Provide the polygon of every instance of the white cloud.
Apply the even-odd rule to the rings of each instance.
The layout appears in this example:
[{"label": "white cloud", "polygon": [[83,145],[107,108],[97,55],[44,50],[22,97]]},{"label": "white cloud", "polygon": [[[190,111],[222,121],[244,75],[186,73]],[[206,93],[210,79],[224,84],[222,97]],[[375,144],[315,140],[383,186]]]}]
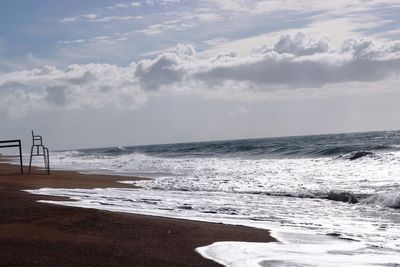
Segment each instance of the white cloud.
[{"label": "white cloud", "polygon": [[68,45],[77,45],[85,43],[86,44],[92,49],[94,48],[92,47],[100,44],[107,45],[114,44],[119,41],[126,41],[127,39],[126,37],[122,36],[123,37],[117,36],[109,36],[104,35],[100,36],[97,36],[87,39],[64,40],[62,40],[58,41],[59,44]]},{"label": "white cloud", "polygon": [[88,20],[88,21],[93,22],[102,22],[119,21],[125,21],[141,19],[143,17],[141,16],[106,16],[104,17],[99,17]]},{"label": "white cloud", "polygon": [[222,17],[216,13],[212,13],[207,9],[200,9],[193,11],[173,12],[168,15],[175,17],[177,19],[168,20],[162,21],[164,22],[149,25],[142,29],[136,30],[136,32],[141,33],[148,35],[152,35],[161,34],[167,31],[183,31],[200,25],[206,23],[214,23],[222,20]]},{"label": "white cloud", "polygon": [[63,44],[78,44],[83,43],[86,41],[83,39],[76,39],[74,40],[62,40],[58,41],[58,43]]},{"label": "white cloud", "polygon": [[353,88],[369,90],[386,79],[391,79],[400,73],[400,42],[386,41],[387,42],[365,39],[347,39],[339,46],[333,46],[326,36],[308,38],[303,32],[292,35],[282,35],[278,41],[257,47],[248,55],[242,56],[235,52],[224,53],[212,58],[200,58],[191,45],[178,45],[174,51],[164,52],[152,60],[146,59],[125,67],[107,64],[72,65],[63,70],[48,66],[39,69],[11,72],[0,75],[0,110],[14,116],[21,115],[28,110],[35,110],[61,107],[66,109],[115,107],[132,109],[143,103],[152,94],[195,94],[227,96],[228,99],[234,95],[240,98],[240,92],[262,94],[291,95],[290,91],[306,90],[311,89],[322,92],[329,86],[333,92],[335,85],[345,91]]},{"label": "white cloud", "polygon": [[100,43],[107,44],[111,44],[115,43],[115,42],[111,36],[96,36],[98,37],[94,37],[89,40],[93,43]]},{"label": "white cloud", "polygon": [[203,81],[208,85],[213,84],[222,84],[227,81],[247,82],[251,85],[269,90],[279,87],[291,88],[312,87],[318,87],[327,84],[345,82],[369,82],[383,79],[400,71],[400,42],[378,43],[364,39],[348,39],[338,48],[332,48],[325,39],[308,40],[301,34],[294,37],[284,36],[272,46],[267,45],[256,50],[248,57],[234,57],[230,60],[206,66],[195,74],[196,78]]},{"label": "white cloud", "polygon": [[98,15],[94,14],[89,14],[81,16],[87,19],[94,20],[98,18]]},{"label": "white cloud", "polygon": [[24,115],[25,111],[53,108],[77,109],[82,108],[101,108],[106,106],[121,107],[131,109],[135,108],[140,104],[145,101],[146,96],[136,83],[133,75],[135,66],[123,68],[107,64],[88,64],[86,65],[72,65],[63,70],[58,69],[52,66],[46,66],[40,69],[12,72],[0,76],[0,110],[14,116]]},{"label": "white cloud", "polygon": [[73,16],[75,17],[67,17],[62,19],[61,22],[65,23],[77,21],[79,18],[78,16]]},{"label": "white cloud", "polygon": [[61,22],[67,23],[71,22],[75,22],[82,19],[88,22],[102,22],[121,21],[128,21],[141,19],[144,17],[140,16],[101,16],[94,14],[87,14],[85,15],[76,16],[72,17],[68,17],[61,20]]},{"label": "white cloud", "polygon": [[176,46],[173,46],[165,48],[156,50],[148,51],[144,53],[139,54],[140,57],[151,57],[155,56],[168,52],[174,52],[176,50]]},{"label": "white cloud", "polygon": [[178,45],[176,51],[164,53],[160,55],[153,60],[143,60],[138,63],[135,72],[135,76],[138,80],[142,88],[153,91],[158,90],[164,86],[166,86],[183,81],[187,74],[186,65],[197,61],[195,51],[193,47],[189,45]]},{"label": "white cloud", "polygon": [[344,0],[328,1],[322,2],[318,0],[240,0],[206,0],[209,4],[213,5],[219,9],[231,12],[245,13],[254,14],[271,13],[279,11],[325,11],[332,12],[335,14],[341,14],[350,12],[363,11],[385,5],[392,5],[399,6],[400,4],[397,0],[371,0],[367,1],[359,0]]},{"label": "white cloud", "polygon": [[146,60],[138,63],[136,76],[144,87],[154,90],[173,84],[179,86],[186,84],[200,83],[199,87],[210,88],[223,87],[225,83],[231,82],[245,84],[248,88],[260,90],[272,90],[278,88],[318,87],[327,84],[347,82],[369,82],[383,79],[400,71],[400,42],[379,42],[366,39],[347,39],[338,47],[332,47],[327,36],[308,38],[303,32],[295,35],[283,35],[275,44],[268,44],[255,48],[250,55],[240,56],[235,52],[221,54],[212,59],[200,59],[192,52],[180,53],[165,53],[152,60]]},{"label": "white cloud", "polygon": [[212,39],[204,41],[204,43],[210,46],[214,46],[223,44],[228,42],[229,41],[225,38],[216,38]]},{"label": "white cloud", "polygon": [[181,2],[181,0],[145,0],[145,3],[150,6],[153,6],[157,4],[163,6],[171,5],[172,4],[177,4]]},{"label": "white cloud", "polygon": [[400,29],[394,29],[396,30],[392,30],[383,32],[376,34],[377,37],[381,37],[388,38],[388,37],[390,38],[394,36],[400,36]]},{"label": "white cloud", "polygon": [[132,2],[128,3],[118,3],[113,5],[107,8],[112,10],[117,9],[123,9],[133,7],[140,7],[141,5],[141,3],[139,2]]},{"label": "white cloud", "polygon": [[[349,37],[374,36],[384,36],[384,34],[379,34],[387,27],[392,27],[398,24],[398,19],[387,15],[400,9],[400,2],[396,0],[348,0],[328,1],[322,2],[318,0],[211,0],[207,0],[210,6],[210,9],[214,8],[214,12],[227,19],[232,18],[247,21],[248,18],[257,18],[266,20],[265,25],[269,25],[269,14],[272,14],[272,23],[276,23],[273,18],[280,17],[280,21],[277,23],[282,23],[282,27],[277,29],[275,32],[291,30],[303,30],[313,34],[319,34],[328,33],[333,42],[338,42]],[[248,35],[243,41],[252,38]],[[385,36],[390,38],[390,34]]]},{"label": "white cloud", "polygon": [[192,12],[187,12],[189,11],[179,13],[178,12],[177,17],[179,17],[183,20],[188,21],[193,21],[199,23],[197,24],[204,23],[213,23],[218,22],[223,20],[223,16],[222,16],[216,12],[211,11],[213,10],[199,8],[199,9],[196,10]]},{"label": "white cloud", "polygon": [[195,26],[194,24],[188,23],[178,20],[170,20],[159,24],[155,24],[147,26],[145,29],[137,30],[135,31],[138,33],[142,33],[148,35],[154,35],[161,34],[165,32],[170,30],[177,31],[182,31],[186,29],[191,28]]},{"label": "white cloud", "polygon": [[307,38],[305,32],[299,32],[293,35],[287,34],[281,35],[280,39],[272,46],[265,44],[257,48],[253,49],[253,53],[259,53],[263,54],[270,51],[274,51],[280,54],[289,53],[298,56],[311,55],[321,53],[325,53],[329,51],[330,41],[329,37],[325,35],[314,38]]}]

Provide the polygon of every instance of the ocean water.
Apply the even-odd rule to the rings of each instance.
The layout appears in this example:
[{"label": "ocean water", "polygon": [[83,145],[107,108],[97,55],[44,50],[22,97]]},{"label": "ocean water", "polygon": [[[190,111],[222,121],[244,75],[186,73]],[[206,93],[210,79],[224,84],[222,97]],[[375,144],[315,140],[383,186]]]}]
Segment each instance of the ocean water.
[{"label": "ocean water", "polygon": [[[56,168],[122,175],[121,182],[127,184],[127,189],[49,189],[29,190],[30,193],[70,197],[70,201],[46,201],[56,204],[205,221],[244,225],[272,230],[272,234],[279,242],[266,243],[220,242],[196,249],[201,255],[227,266],[400,266],[400,131],[376,132],[241,140],[143,146],[132,146],[51,152],[51,165]],[[125,177],[133,175],[154,178],[134,183],[142,188],[132,188]]]}]

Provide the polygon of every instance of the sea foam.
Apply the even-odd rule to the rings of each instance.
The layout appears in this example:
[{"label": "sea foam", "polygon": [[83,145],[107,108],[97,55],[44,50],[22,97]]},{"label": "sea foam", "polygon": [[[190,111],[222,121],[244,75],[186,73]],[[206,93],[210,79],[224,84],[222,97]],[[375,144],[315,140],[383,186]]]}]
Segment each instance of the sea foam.
[{"label": "sea foam", "polygon": [[99,189],[64,189],[44,188],[37,190],[26,190],[33,194],[67,197],[71,201],[41,201],[47,203],[71,206],[166,217],[240,225],[265,229],[272,229],[272,235],[280,241],[272,243],[220,242],[198,249],[199,254],[228,266],[346,266],[374,266],[400,262],[400,227],[397,223],[400,219],[400,215],[389,210],[384,213],[368,205],[337,202],[333,206],[331,201],[322,199],[318,201],[307,198],[277,197],[264,195],[215,192],[166,191],[162,190],[117,188]]},{"label": "sea foam", "polygon": [[112,148],[56,152],[51,153],[51,165],[56,168],[152,177],[156,179],[135,182],[142,189],[44,189],[28,191],[35,194],[65,196],[72,201],[46,201],[48,203],[123,212],[243,225],[273,230],[272,234],[281,242],[264,244],[222,242],[198,249],[201,254],[229,266],[369,266],[396,266],[400,261],[399,191],[400,185],[400,132],[377,132],[337,135],[262,139]]},{"label": "sea foam", "polygon": [[389,192],[377,194],[371,196],[363,200],[362,199],[362,203],[367,204],[393,208],[399,209],[400,207],[400,191],[391,191],[393,192]]}]

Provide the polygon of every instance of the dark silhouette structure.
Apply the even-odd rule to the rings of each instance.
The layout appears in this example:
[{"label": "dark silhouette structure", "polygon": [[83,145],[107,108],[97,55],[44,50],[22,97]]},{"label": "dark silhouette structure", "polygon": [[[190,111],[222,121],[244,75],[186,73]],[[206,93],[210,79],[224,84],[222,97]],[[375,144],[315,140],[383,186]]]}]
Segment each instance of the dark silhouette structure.
[{"label": "dark silhouette structure", "polygon": [[6,148],[15,147],[19,147],[19,151],[20,165],[20,171],[22,175],[23,173],[23,164],[22,159],[21,144],[21,140],[2,140],[4,141],[0,141],[0,148]]},{"label": "dark silhouette structure", "polygon": [[30,156],[29,169],[29,173],[31,173],[31,169],[32,157],[37,156],[43,156],[44,160],[45,173],[50,174],[50,173],[49,150],[43,144],[43,140],[42,136],[34,134],[33,129],[32,132],[32,144]]}]

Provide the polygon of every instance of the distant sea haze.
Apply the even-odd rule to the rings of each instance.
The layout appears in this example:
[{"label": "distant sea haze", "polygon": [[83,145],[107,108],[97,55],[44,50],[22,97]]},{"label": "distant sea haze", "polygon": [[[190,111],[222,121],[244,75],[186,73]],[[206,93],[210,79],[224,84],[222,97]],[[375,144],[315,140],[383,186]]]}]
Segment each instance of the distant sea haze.
[{"label": "distant sea haze", "polygon": [[[232,266],[277,265],[282,266],[303,265],[322,266],[394,266],[400,262],[400,139],[400,131],[374,132],[239,140],[142,146],[130,146],[53,152],[51,162],[56,168],[115,174],[126,176],[133,175],[155,178],[138,182],[140,189],[132,189],[127,181],[127,189],[97,189],[87,190],[47,189],[33,190],[31,193],[71,197],[76,201],[56,202],[59,204],[152,215],[239,224],[272,230],[272,234],[283,243],[259,244],[235,243],[217,243],[197,250],[204,256],[225,264],[232,262]],[[239,255],[247,255],[247,262]]]}]

